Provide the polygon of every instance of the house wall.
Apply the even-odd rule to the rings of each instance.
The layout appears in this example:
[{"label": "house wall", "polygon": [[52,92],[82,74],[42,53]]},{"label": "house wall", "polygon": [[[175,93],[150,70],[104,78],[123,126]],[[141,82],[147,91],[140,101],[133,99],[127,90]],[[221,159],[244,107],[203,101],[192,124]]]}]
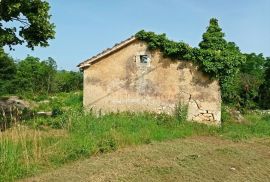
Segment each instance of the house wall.
[{"label": "house wall", "polygon": [[[117,51],[99,61],[96,62],[84,70],[84,105],[86,109],[91,109],[95,112],[100,112],[133,111],[146,111],[172,114],[175,110],[175,106],[180,103],[188,106],[188,120],[210,124],[220,124],[221,116],[221,103],[220,88],[217,81],[212,81],[195,67],[191,62],[181,61],[173,61],[167,58],[163,58],[162,54],[159,51],[149,52],[145,43],[136,40],[136,41]],[[139,55],[146,54],[150,56],[150,63],[146,64],[140,63]]]}]

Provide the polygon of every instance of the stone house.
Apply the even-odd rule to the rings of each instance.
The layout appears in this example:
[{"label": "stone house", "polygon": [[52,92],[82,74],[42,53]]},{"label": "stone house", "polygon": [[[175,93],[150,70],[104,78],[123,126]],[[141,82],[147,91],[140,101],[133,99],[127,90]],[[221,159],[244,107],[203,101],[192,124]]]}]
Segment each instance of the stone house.
[{"label": "stone house", "polygon": [[168,58],[164,58],[161,52],[148,50],[147,43],[140,41],[136,37],[132,37],[114,46],[79,64],[78,67],[83,71],[84,75],[83,104],[86,109],[91,109],[95,112],[100,112],[104,113],[108,112],[127,111],[147,111],[160,113],[163,112],[170,114],[175,112],[176,105],[180,104],[188,106],[187,120],[210,124],[219,125],[221,121],[221,98],[220,87],[218,81],[212,80],[198,69],[192,62],[180,60],[176,61]]}]

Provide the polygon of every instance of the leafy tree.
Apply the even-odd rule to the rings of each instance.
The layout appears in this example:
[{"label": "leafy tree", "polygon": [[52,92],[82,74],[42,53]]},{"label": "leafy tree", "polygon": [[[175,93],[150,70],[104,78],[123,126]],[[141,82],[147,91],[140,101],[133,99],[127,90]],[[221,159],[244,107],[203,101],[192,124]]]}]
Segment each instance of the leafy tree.
[{"label": "leafy tree", "polygon": [[267,59],[266,57],[265,66],[265,72],[264,77],[265,75],[264,80],[265,80],[263,84],[261,85],[260,90],[260,98],[261,96],[260,102],[260,106],[265,109],[270,109],[270,57],[268,57]]},{"label": "leafy tree", "polygon": [[58,92],[68,92],[82,89],[83,77],[81,72],[67,71],[63,70],[61,71],[57,71],[56,61],[50,57],[46,60],[41,61],[39,58],[30,56],[26,57],[25,59],[20,61],[16,64],[9,56],[2,51],[0,55],[0,93],[26,93],[24,92],[35,94],[48,94]]},{"label": "leafy tree", "polygon": [[39,90],[38,87],[43,79],[44,78],[43,75],[40,74],[40,68],[39,59],[34,57],[28,56],[27,58],[23,60],[18,63],[17,68],[16,83],[18,91],[29,91],[33,92]]},{"label": "leafy tree", "polygon": [[197,54],[196,58],[201,66],[202,70],[210,75],[215,77],[219,79],[220,84],[221,88],[223,101],[228,102],[240,102],[241,100],[239,94],[240,88],[238,75],[240,67],[245,61],[245,57],[240,51],[239,46],[238,48],[234,42],[227,42],[224,38],[225,34],[222,31],[218,24],[218,20],[213,18],[212,18],[206,32],[203,35],[203,40],[199,44],[200,50]]},{"label": "leafy tree", "polygon": [[53,85],[52,79],[53,81],[56,71],[56,65],[55,61],[51,58],[45,61],[40,61],[40,59],[35,57],[29,56],[27,58],[19,62],[17,66],[16,83],[19,92],[20,91],[29,91],[33,93],[48,93],[52,91],[52,83]]},{"label": "leafy tree", "polygon": [[53,92],[53,87],[55,78],[57,71],[57,66],[56,62],[53,58],[49,57],[48,60],[42,61],[41,63],[43,67],[44,71],[44,75],[46,75],[44,79],[45,79],[46,87],[47,87],[46,92],[49,93]]},{"label": "leafy tree", "polygon": [[81,90],[83,86],[83,76],[81,72],[77,72],[71,71],[62,70],[57,72],[54,83],[55,83],[55,91],[58,92],[68,92],[72,91]]},{"label": "leafy tree", "polygon": [[[49,45],[48,42],[49,39],[53,39],[55,34],[54,28],[55,28],[54,24],[50,23],[50,18],[49,11],[50,7],[48,1],[38,0],[1,0],[0,3],[0,48],[7,45],[11,48],[15,45],[21,44],[25,42],[27,47],[34,49],[35,46],[42,46],[44,47]],[[10,22],[15,22],[13,27],[7,26],[7,23],[12,23]]]},{"label": "leafy tree", "polygon": [[241,88],[241,92],[240,94],[242,98],[243,106],[250,108],[253,108],[257,106],[257,104],[261,98],[260,93],[260,88],[264,82],[265,80],[264,76],[265,72],[266,57],[265,59],[262,54],[257,55],[254,53],[250,53],[252,54],[246,54],[246,59],[247,57],[245,64],[242,65],[240,69]]},{"label": "leafy tree", "polygon": [[221,28],[220,28],[218,24],[218,20],[214,18],[212,18],[211,20],[210,18],[210,23],[208,27],[206,32],[203,34],[203,38],[202,42],[199,43],[199,47],[202,49],[208,50],[208,49],[217,51],[221,51],[225,49],[227,45],[227,43],[225,39],[224,38],[225,34],[223,33]]},{"label": "leafy tree", "polygon": [[14,62],[14,60],[5,53],[4,54],[4,50],[0,48],[0,94],[8,93],[12,92],[13,80],[16,74],[16,65]]}]

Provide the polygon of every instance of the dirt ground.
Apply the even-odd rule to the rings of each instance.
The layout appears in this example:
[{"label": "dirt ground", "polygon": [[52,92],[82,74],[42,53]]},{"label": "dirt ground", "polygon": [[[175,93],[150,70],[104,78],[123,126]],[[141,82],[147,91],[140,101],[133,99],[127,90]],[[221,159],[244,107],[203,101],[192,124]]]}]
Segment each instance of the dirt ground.
[{"label": "dirt ground", "polygon": [[86,160],[76,162],[65,166],[61,168],[39,176],[23,180],[24,181],[46,181],[50,182],[55,181],[59,182],[110,181],[201,181],[244,181],[264,181],[262,182],[270,181],[270,138],[266,139],[254,139],[246,141],[235,142],[214,137],[191,137],[193,138],[180,139],[163,142],[157,142],[146,145],[137,146],[133,146],[113,152],[92,157]]}]

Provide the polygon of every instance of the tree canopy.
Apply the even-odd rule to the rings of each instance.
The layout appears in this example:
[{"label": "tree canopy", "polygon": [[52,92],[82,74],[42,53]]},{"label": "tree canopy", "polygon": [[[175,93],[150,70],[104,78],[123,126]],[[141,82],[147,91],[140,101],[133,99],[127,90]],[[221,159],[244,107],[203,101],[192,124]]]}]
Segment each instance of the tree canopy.
[{"label": "tree canopy", "polygon": [[9,92],[12,88],[12,81],[14,80],[16,73],[16,65],[13,59],[5,53],[4,54],[4,50],[0,48],[0,93],[2,93]]},{"label": "tree canopy", "polygon": [[1,0],[0,3],[0,47],[9,46],[12,50],[12,46],[24,43],[26,43],[26,46],[32,49],[36,46],[41,46],[45,47],[49,45],[48,40],[53,39],[55,34],[55,26],[50,21],[51,15],[49,15],[49,11],[50,7],[48,2],[41,0]]},{"label": "tree canopy", "polygon": [[221,28],[219,27],[218,20],[214,18],[210,19],[210,22],[206,32],[202,35],[203,39],[199,44],[199,47],[206,50],[209,49],[217,51],[221,51],[225,49],[226,47],[226,41],[224,38],[225,34],[223,33]]},{"label": "tree canopy", "polygon": [[195,57],[201,66],[202,70],[215,77],[219,80],[221,88],[223,101],[228,102],[240,102],[239,91],[239,80],[237,76],[239,72],[241,65],[245,62],[246,58],[244,54],[242,54],[239,48],[234,42],[228,42],[224,39],[225,35],[220,27],[219,28],[218,20],[212,17],[206,31],[203,35],[203,40],[199,44],[200,50],[199,55]]},{"label": "tree canopy", "polygon": [[41,60],[37,57],[29,56],[22,60],[16,62],[10,57],[4,53],[0,55],[0,95],[9,94],[20,94],[24,93],[35,94],[48,94],[58,92],[68,92],[82,89],[82,85],[83,81],[82,73],[78,72],[71,71],[57,70],[57,65],[55,60],[50,57],[45,60]]}]

